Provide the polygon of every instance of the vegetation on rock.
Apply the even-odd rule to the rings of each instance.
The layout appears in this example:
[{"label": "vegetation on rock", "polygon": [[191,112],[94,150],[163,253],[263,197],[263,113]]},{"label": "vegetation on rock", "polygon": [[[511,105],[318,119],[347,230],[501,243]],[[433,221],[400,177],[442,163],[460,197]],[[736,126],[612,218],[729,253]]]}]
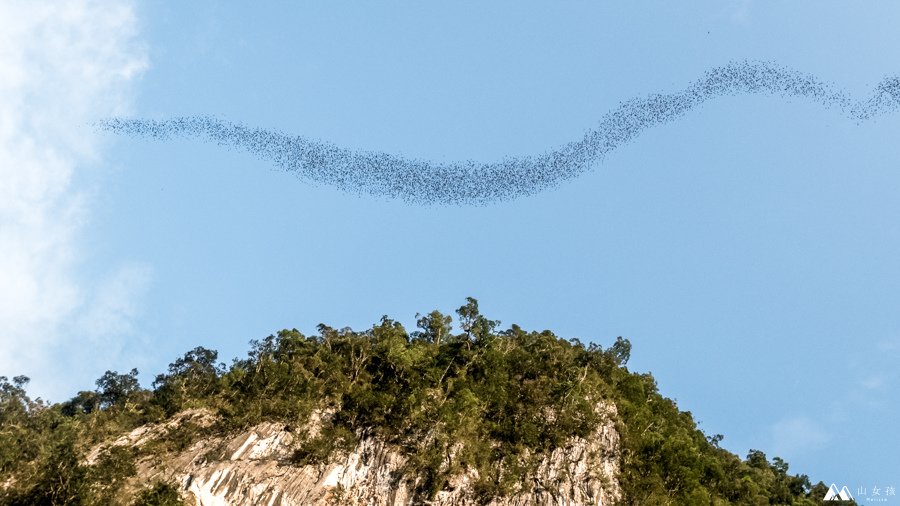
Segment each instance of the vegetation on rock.
[{"label": "vegetation on rock", "polygon": [[[83,391],[64,403],[52,404],[30,398],[26,392],[27,377],[0,378],[0,504],[179,504],[177,490],[170,484],[156,483],[125,498],[119,493],[140,459],[180,450],[206,434],[239,430],[264,421],[277,421],[299,428],[323,413],[320,431],[299,440],[293,459],[296,465],[326,462],[333,454],[353,447],[362,436],[376,436],[408,457],[406,472],[419,477],[417,497],[425,501],[447,486],[451,476],[475,469],[477,496],[485,501],[511,493],[547,454],[574,437],[586,438],[606,416],[613,416],[621,438],[619,479],[628,504],[819,504],[826,490],[822,483],[812,486],[806,475],[789,475],[787,463],[754,450],[743,460],[720,447],[721,435],[708,437],[698,429],[692,415],[659,394],[653,376],[628,371],[631,343],[620,337],[609,348],[559,338],[549,331],[526,331],[515,325],[505,330],[480,313],[477,301],[471,298],[457,311],[460,333],[453,333],[450,317],[434,311],[419,318],[414,333],[387,317],[363,333],[320,325],[316,336],[305,336],[294,328],[252,343],[249,355],[225,368],[215,351],[197,347],[171,364],[149,390],[139,387],[136,370],[125,374],[109,371],[97,381],[95,391]],[[86,458],[91,449],[144,424],[161,422],[189,408],[206,408],[219,415],[214,426],[180,425],[155,444],[139,448],[112,445],[92,460]]]}]

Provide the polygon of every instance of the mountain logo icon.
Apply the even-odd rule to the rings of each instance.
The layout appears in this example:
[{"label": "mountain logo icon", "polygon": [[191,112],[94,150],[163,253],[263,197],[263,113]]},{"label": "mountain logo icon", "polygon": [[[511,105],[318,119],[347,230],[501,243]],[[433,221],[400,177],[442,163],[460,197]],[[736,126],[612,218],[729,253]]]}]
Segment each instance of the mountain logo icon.
[{"label": "mountain logo icon", "polygon": [[849,491],[847,487],[845,486],[839,491],[836,485],[833,482],[830,487],[823,500],[826,501],[848,501],[853,500],[853,498]]}]

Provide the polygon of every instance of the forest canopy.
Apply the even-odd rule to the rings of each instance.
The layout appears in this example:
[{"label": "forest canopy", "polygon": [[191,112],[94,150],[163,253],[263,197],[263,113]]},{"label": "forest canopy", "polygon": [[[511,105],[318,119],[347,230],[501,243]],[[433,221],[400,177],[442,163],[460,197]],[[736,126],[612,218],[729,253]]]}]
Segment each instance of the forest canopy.
[{"label": "forest canopy", "polygon": [[[620,336],[607,347],[558,337],[549,331],[527,331],[516,325],[501,330],[501,323],[481,314],[476,300],[470,297],[456,312],[457,333],[451,316],[435,311],[417,317],[417,329],[411,332],[387,316],[365,331],[319,325],[314,336],[288,329],[252,342],[248,355],[228,366],[218,361],[217,351],[196,346],[174,361],[146,389],[139,384],[136,369],[125,373],[106,371],[91,388],[60,404],[31,399],[26,392],[28,377],[0,378],[0,504],[179,504],[178,495],[172,484],[154,483],[127,501],[117,493],[147,452],[174,452],[209,434],[234,432],[267,420],[301,425],[316,413],[329,413],[318,436],[299,442],[292,461],[297,466],[327,461],[333,454],[353,447],[362,436],[377,436],[409,457],[407,471],[420,477],[417,497],[425,501],[443,488],[453,474],[470,467],[478,470],[477,493],[484,500],[509,494],[542,458],[574,437],[587,438],[608,413],[597,406],[614,405],[615,426],[621,436],[621,481],[627,504],[820,504],[826,489],[822,482],[813,486],[806,475],[789,475],[787,463],[752,449],[744,460],[721,448],[722,435],[704,435],[691,415],[661,395],[650,373],[633,373],[627,367],[633,344]],[[89,465],[84,457],[91,448],[136,427],[166,420],[192,407],[208,409],[218,416],[212,427],[188,427],[149,449],[117,448]],[[442,464],[451,447],[456,448],[450,465]]]}]

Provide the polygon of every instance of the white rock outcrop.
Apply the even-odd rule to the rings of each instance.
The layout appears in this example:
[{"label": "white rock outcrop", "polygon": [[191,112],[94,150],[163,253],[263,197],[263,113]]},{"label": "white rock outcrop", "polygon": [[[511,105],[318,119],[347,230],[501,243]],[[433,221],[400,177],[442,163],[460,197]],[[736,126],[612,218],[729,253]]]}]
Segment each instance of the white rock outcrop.
[{"label": "white rock outcrop", "polygon": [[[201,506],[250,505],[281,506],[323,504],[358,506],[395,506],[417,504],[413,499],[414,477],[403,476],[404,457],[394,449],[372,437],[363,438],[350,452],[334,457],[328,464],[299,466],[289,462],[297,443],[294,431],[282,424],[262,423],[238,435],[204,438],[178,454],[140,461],[135,485],[160,479],[178,485],[186,503]],[[619,471],[619,437],[614,425],[615,409],[603,408],[607,419],[588,439],[573,439],[541,461],[535,473],[522,482],[514,493],[489,503],[496,506],[553,505],[611,505],[620,502],[622,494],[617,478]],[[474,469],[452,477],[449,484],[429,504],[436,506],[464,506],[478,504],[472,485],[479,477]],[[159,426],[139,429],[111,444],[143,444],[154,435],[165,433]],[[181,414],[194,422],[206,423],[209,415],[200,411]],[[316,427],[308,427],[304,432],[315,431]]]}]

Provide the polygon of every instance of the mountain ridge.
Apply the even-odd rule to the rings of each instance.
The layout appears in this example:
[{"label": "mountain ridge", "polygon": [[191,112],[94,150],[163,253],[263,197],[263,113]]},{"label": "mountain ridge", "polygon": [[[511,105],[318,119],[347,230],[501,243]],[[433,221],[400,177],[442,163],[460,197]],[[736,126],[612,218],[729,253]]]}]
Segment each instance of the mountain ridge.
[{"label": "mountain ridge", "polygon": [[608,348],[560,338],[549,331],[526,331],[515,325],[498,331],[500,323],[482,315],[474,298],[456,310],[460,332],[453,332],[452,318],[437,311],[419,316],[414,333],[387,317],[363,332],[320,325],[316,336],[289,329],[251,343],[249,355],[226,368],[213,349],[193,348],[156,378],[151,389],[140,388],[135,370],[122,374],[110,370],[97,381],[97,388],[55,405],[27,397],[27,378],[0,379],[0,504],[310,504],[323,503],[370,504],[822,504],[827,488],[822,482],[813,485],[806,475],[789,475],[787,463],[752,449],[745,460],[720,447],[721,435],[705,436],[690,414],[660,394],[652,375],[627,370],[632,344],[619,336]]}]

